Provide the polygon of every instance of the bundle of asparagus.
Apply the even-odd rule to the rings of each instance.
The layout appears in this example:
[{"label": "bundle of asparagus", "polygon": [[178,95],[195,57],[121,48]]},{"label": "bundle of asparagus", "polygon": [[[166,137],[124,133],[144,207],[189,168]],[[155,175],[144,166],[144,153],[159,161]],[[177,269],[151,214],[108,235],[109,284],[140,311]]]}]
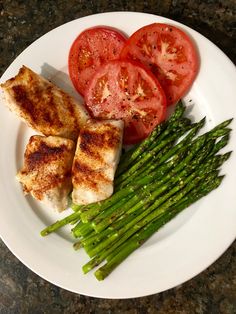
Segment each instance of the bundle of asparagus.
[{"label": "bundle of asparagus", "polygon": [[106,260],[106,264],[96,270],[95,275],[98,280],[103,280],[127,257],[159,229],[184,209],[218,187],[224,176],[219,175],[219,168],[229,157],[231,152],[223,154],[217,154],[228,142],[231,129],[227,127],[232,120],[225,121],[208,132],[196,137],[199,130],[204,126],[205,118],[197,123],[192,123],[190,119],[183,117],[186,108],[180,101],[176,107],[175,111],[169,120],[157,126],[147,139],[138,146],[125,153],[122,157],[116,174],[115,187],[115,193],[108,199],[101,202],[83,206],[72,205],[74,213],[42,230],[40,235],[44,236],[70,223],[75,225],[72,229],[73,236],[79,240],[74,245],[75,249],[83,247],[91,259],[83,267],[83,272],[86,273]]}]

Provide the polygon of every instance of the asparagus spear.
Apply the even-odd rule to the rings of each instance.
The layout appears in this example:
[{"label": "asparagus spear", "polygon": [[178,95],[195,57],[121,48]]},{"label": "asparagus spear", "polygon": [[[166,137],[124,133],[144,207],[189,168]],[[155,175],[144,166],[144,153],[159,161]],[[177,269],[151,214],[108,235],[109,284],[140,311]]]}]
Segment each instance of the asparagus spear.
[{"label": "asparagus spear", "polygon": [[[151,224],[158,227],[159,225],[159,219],[161,222],[163,218],[163,215],[169,215],[169,212],[172,212],[173,210],[180,211],[187,207],[191,204],[195,202],[199,199],[204,196],[217,187],[220,183],[222,179],[216,178],[212,176],[210,176],[207,180],[203,181],[202,184],[196,187],[191,191],[183,198],[174,205],[166,212],[164,214],[149,224]],[[117,255],[116,254],[116,248],[120,249],[120,242],[117,242],[108,248],[104,249],[101,251],[93,258],[87,263],[83,266],[83,272],[86,273],[96,266],[97,266],[103,261],[109,257]],[[156,228],[153,232],[153,233],[159,229],[160,228]],[[147,225],[146,228],[148,227]]]},{"label": "asparagus spear", "polygon": [[[138,248],[159,229],[165,224],[175,217],[178,213],[191,204],[189,201],[185,201],[178,206],[163,215],[159,220],[155,221],[155,220],[147,225],[146,228],[141,229],[140,232],[135,233],[128,241],[124,243],[109,255],[107,257],[108,262],[103,266],[98,269],[95,273],[96,278],[100,281],[105,279],[117,266],[129,256],[132,252]],[[212,185],[208,185],[207,192],[199,193],[197,198],[190,201],[193,202],[200,198],[219,186],[223,178],[224,177],[218,177]],[[83,271],[85,272],[88,270],[84,266]]]},{"label": "asparagus spear", "polygon": [[[171,197],[176,193],[178,194],[174,198],[175,202],[180,200],[183,196],[198,184],[199,181],[207,176],[209,171],[212,171],[212,167],[214,169],[215,165],[206,163],[200,166],[198,170],[191,174],[187,177],[181,179],[178,185],[174,186],[171,190],[160,197],[150,206],[137,216],[135,211],[133,219],[122,228],[111,235],[107,239],[100,243],[93,249],[87,252],[89,255],[91,257],[95,255],[102,249],[110,245],[113,241],[117,241],[119,237],[128,232],[128,231],[132,226],[137,225],[139,221],[148,216],[149,218],[156,214],[156,212],[161,213],[165,210],[167,205],[171,206],[173,201]],[[166,200],[167,201],[163,209],[161,206]],[[157,211],[156,209],[160,207]]]},{"label": "asparagus spear", "polygon": [[229,140],[229,134],[227,134],[221,138],[215,145],[213,148],[212,152],[209,154],[212,156],[215,154],[224,147],[226,146]]},{"label": "asparagus spear", "polygon": [[228,119],[217,125],[209,132],[213,132],[212,133],[217,130],[226,128],[233,120],[233,118],[229,119]]},{"label": "asparagus spear", "polygon": [[[111,230],[118,230],[125,225],[131,221],[132,221],[132,215],[127,216],[129,215],[126,214],[131,214],[135,212],[135,215],[141,214],[145,208],[155,196],[155,194],[158,195],[158,189],[153,192],[153,195],[150,195],[146,198],[141,195],[140,200],[133,208],[129,208],[129,210],[122,217],[122,214],[120,218],[124,218],[123,220],[121,219],[114,224],[112,224],[109,227],[111,233]],[[204,167],[209,171],[212,169],[220,167],[229,157],[231,153],[232,152],[228,152],[227,154],[214,156],[204,161],[205,163]],[[204,158],[198,158],[192,162],[192,165],[186,166],[186,167],[179,175],[175,176],[170,185],[170,187],[175,184],[173,183],[180,181],[181,183],[182,178],[188,174],[198,166]],[[105,228],[104,223],[105,225],[105,220],[100,223],[103,225],[103,229]],[[96,237],[92,242],[96,243]],[[105,231],[107,236],[107,229],[103,231]],[[99,233],[100,236],[102,236],[102,233]],[[98,231],[99,227],[95,229]],[[166,182],[165,178],[163,181]],[[168,181],[167,186],[169,185]],[[98,236],[98,234],[95,235]]]}]

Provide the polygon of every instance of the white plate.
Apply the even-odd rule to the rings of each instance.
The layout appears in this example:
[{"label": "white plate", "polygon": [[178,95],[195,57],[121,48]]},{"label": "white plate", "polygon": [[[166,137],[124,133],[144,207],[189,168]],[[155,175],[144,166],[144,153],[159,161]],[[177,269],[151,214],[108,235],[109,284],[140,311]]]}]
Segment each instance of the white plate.
[{"label": "white plate", "polygon": [[[127,259],[106,279],[102,282],[97,281],[92,272],[86,275],[82,275],[81,266],[89,259],[84,252],[75,252],[72,248],[72,239],[67,229],[43,238],[38,233],[47,225],[55,221],[59,216],[44,208],[29,197],[24,197],[20,186],[15,179],[15,174],[22,164],[24,148],[27,141],[32,132],[1,104],[0,111],[1,127],[0,140],[1,144],[0,167],[1,178],[0,185],[0,230],[2,239],[13,253],[29,268],[43,278],[61,287],[74,292],[91,296],[107,298],[127,298],[144,296],[160,292],[180,284],[198,274],[211,264],[225,251],[235,238],[236,234],[236,197],[235,193],[236,179],[235,169],[236,161],[235,153],[223,167],[223,172],[227,174],[225,179],[220,187],[209,195],[187,209],[167,225]],[[158,16],[139,13],[119,12],[94,15],[75,20],[59,27],[48,33],[29,46],[10,66],[1,78],[1,82],[15,75],[23,64],[42,74],[75,95],[67,74],[67,59],[70,46],[77,35],[86,28],[97,25],[109,25],[117,28],[129,35],[142,26],[155,22],[164,22],[176,25],[188,33],[194,40],[199,50],[201,65],[199,74],[185,101],[192,99],[194,104],[190,114],[196,119],[207,116],[207,130],[225,119],[236,117],[235,91],[236,73],[233,64],[214,44],[195,31],[177,22]],[[233,131],[228,150],[235,148],[236,139],[235,130],[235,119],[232,125]]]}]

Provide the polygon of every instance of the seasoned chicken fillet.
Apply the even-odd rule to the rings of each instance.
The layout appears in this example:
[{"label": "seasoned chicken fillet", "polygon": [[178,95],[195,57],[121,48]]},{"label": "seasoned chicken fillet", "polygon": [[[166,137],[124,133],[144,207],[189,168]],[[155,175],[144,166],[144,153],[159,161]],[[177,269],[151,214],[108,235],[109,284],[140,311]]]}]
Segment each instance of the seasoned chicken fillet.
[{"label": "seasoned chicken fillet", "polygon": [[31,193],[33,197],[59,212],[67,208],[68,204],[68,194],[72,191],[71,173],[71,169],[75,151],[75,144],[73,140],[51,136],[47,137],[36,135],[35,136],[31,136],[26,148],[24,156],[24,164],[23,169],[18,172],[17,179],[22,183],[25,194]]},{"label": "seasoned chicken fillet", "polygon": [[18,116],[32,128],[47,136],[50,135],[55,135],[75,140],[77,139],[81,127],[85,124],[89,117],[88,113],[84,106],[66,93],[41,76],[35,73],[27,67],[23,66],[15,77],[8,80],[3,84],[1,85],[7,105],[11,111],[15,112]]},{"label": "seasoned chicken fillet", "polygon": [[89,121],[81,131],[78,138],[75,156],[72,168],[72,180],[73,186],[72,199],[75,204],[87,204],[103,200],[112,195],[113,191],[113,182],[115,173],[120,157],[122,145],[123,129],[123,121],[109,120],[105,120],[103,121]]}]

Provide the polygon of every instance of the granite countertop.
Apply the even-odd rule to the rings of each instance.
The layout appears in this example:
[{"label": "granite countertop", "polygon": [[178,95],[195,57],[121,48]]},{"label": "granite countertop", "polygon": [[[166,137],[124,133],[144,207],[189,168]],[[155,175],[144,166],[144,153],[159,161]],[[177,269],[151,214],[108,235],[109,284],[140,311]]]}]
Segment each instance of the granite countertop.
[{"label": "granite countertop", "polygon": [[[135,299],[117,300],[100,299],[78,295],[59,288],[42,279],[25,267],[8,249],[0,240],[0,313],[78,313],[82,314],[93,313],[120,313],[124,314],[143,313],[154,313],[167,314],[174,313],[189,314],[194,313],[231,314],[236,313],[236,242],[212,265],[206,270],[191,280],[175,288],[156,295]],[[68,1],[56,0],[31,0],[27,1],[3,0],[0,4],[0,76],[14,59],[30,44],[45,33],[58,26],[73,19],[100,12],[117,11],[136,11],[156,14],[171,18],[190,26],[204,35],[217,45],[236,63],[236,11],[235,0],[209,0],[203,1],[195,0],[169,0],[163,1],[159,0],[141,1],[132,0],[128,1],[114,0],[81,1],[72,0]]]}]

